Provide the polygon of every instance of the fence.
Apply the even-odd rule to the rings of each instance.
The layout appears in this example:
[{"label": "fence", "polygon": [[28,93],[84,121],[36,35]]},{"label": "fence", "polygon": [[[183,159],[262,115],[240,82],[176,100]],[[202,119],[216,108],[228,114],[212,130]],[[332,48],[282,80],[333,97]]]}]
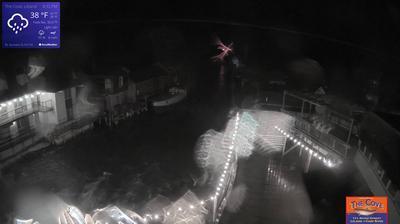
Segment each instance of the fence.
[{"label": "fence", "polygon": [[55,140],[54,139],[68,131],[73,131],[81,128],[94,122],[97,117],[98,116],[87,116],[74,120],[65,122],[56,126],[56,127],[49,136],[51,140]]},{"label": "fence", "polygon": [[43,101],[39,103],[35,102],[15,108],[14,110],[9,111],[5,113],[0,114],[0,125],[3,125],[18,119],[19,118],[23,117],[32,113],[49,111],[53,109],[53,105],[52,100],[46,100],[48,101]]},{"label": "fence", "polygon": [[288,111],[283,111],[291,115],[294,115],[296,119],[295,122],[295,128],[300,131],[306,134],[324,146],[332,150],[344,158],[347,158],[349,150],[351,147],[347,143],[336,137],[327,133],[322,132],[316,128],[309,122],[303,119]]},{"label": "fence", "polygon": [[359,140],[357,149],[364,158],[369,164],[369,166],[373,171],[377,178],[380,182],[384,188],[390,200],[392,200],[394,203],[398,213],[400,213],[400,191],[397,185],[392,182],[392,181],[387,175],[385,171],[381,166],[379,162],[367,148],[367,146],[362,144],[361,140]]},{"label": "fence", "polygon": [[218,197],[214,204],[214,207],[212,217],[212,222],[210,223],[216,224],[220,223],[219,222],[224,209],[227,203],[227,199],[229,196],[233,187],[235,180],[237,169],[237,158],[235,158],[233,162],[230,164],[230,168],[228,173],[226,174],[229,174],[227,178],[227,184],[226,184],[224,189],[221,193],[221,197]]}]

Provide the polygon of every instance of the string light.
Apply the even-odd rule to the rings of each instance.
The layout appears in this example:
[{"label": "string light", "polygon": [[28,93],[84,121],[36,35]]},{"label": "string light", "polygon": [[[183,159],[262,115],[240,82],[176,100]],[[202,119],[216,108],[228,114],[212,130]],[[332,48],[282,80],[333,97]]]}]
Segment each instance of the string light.
[{"label": "string light", "polygon": [[288,134],[282,129],[277,126],[274,126],[274,128],[287,137],[296,145],[301,146],[299,147],[303,148],[310,153],[310,155],[318,159],[319,160],[323,161],[324,164],[329,167],[333,167],[335,166],[332,162],[332,161],[324,157],[324,156],[317,152],[306,146],[304,145],[307,144],[293,137],[289,134]]}]

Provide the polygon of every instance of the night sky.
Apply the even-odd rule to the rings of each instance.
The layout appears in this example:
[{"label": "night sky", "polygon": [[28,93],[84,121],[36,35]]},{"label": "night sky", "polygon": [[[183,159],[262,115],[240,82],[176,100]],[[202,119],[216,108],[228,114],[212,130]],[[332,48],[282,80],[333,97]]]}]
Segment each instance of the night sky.
[{"label": "night sky", "polygon": [[[231,41],[235,43],[235,49],[243,63],[250,68],[263,71],[285,71],[291,62],[308,58],[317,61],[324,70],[324,82],[334,94],[342,94],[343,84],[346,88],[345,96],[356,100],[365,97],[370,80],[377,80],[381,83],[379,93],[383,107],[398,110],[396,103],[400,99],[398,63],[400,59],[399,51],[400,7],[396,4],[389,1],[284,1],[272,2],[260,1],[133,1],[129,2],[117,1],[62,1],[62,31],[61,50],[2,50],[2,63],[8,77],[20,72],[20,68],[6,69],[12,64],[17,63],[15,58],[25,58],[20,63],[24,64],[28,55],[47,54],[54,60],[49,64],[63,71],[78,70],[93,71],[93,67],[106,61],[109,65],[126,66],[134,69],[146,66],[161,60],[157,55],[160,51],[157,43],[163,40],[166,47],[172,44],[164,39],[174,40],[176,46],[169,58],[180,60],[190,55],[194,61],[205,61],[215,53],[215,49],[212,45],[212,36],[217,35],[227,42]],[[158,41],[153,38],[157,32],[164,34]],[[165,33],[161,28],[173,30]]]}]

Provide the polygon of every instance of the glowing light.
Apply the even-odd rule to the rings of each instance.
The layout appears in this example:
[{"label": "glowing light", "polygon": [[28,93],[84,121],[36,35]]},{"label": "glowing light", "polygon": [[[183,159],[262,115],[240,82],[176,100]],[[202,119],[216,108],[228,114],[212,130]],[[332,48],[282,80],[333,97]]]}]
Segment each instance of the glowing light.
[{"label": "glowing light", "polygon": [[200,204],[203,205],[204,205],[204,201],[200,201]]},{"label": "glowing light", "polygon": [[191,208],[189,209],[194,209],[194,206],[192,205],[188,206]]},{"label": "glowing light", "polygon": [[155,214],[154,217],[156,220],[160,217],[159,216],[158,214]]},{"label": "glowing light", "polygon": [[180,207],[179,206],[178,211],[182,211],[182,208]]}]

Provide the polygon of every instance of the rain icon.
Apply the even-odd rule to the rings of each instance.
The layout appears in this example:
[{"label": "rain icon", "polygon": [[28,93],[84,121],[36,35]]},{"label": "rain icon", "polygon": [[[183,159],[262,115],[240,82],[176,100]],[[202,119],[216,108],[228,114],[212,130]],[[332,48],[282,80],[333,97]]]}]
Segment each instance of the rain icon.
[{"label": "rain icon", "polygon": [[17,34],[23,30],[24,29],[28,27],[29,23],[28,19],[24,18],[21,14],[17,13],[16,13],[11,16],[11,17],[7,22],[8,27],[16,34]]}]

